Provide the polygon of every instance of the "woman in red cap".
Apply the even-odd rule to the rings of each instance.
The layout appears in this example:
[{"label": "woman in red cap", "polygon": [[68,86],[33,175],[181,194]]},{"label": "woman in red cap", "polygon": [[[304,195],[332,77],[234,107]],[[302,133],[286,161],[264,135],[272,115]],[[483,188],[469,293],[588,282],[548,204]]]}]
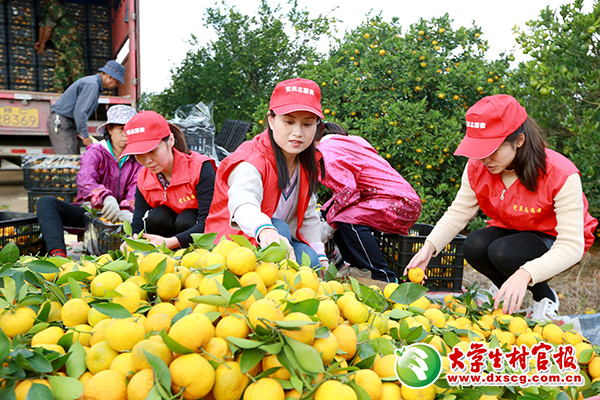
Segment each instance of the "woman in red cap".
[{"label": "woman in red cap", "polygon": [[213,194],[216,165],[213,159],[197,153],[188,151],[182,132],[176,125],[167,122],[164,117],[153,111],[142,111],[127,123],[124,129],[128,139],[122,156],[133,155],[144,168],[139,172],[135,197],[135,208],[132,224],[133,232],[145,231],[142,236],[158,247],[164,243],[170,249],[189,246],[192,242],[191,233],[203,233]]},{"label": "woman in red cap", "polygon": [[588,203],[582,189],[579,171],[574,164],[561,154],[547,148],[539,127],[517,100],[507,95],[497,95],[483,98],[468,110],[466,116],[467,133],[454,154],[469,157],[456,198],[450,207],[427,238],[423,247],[407,265],[407,269],[415,267],[425,269],[431,257],[444,248],[480,209],[489,217],[488,227],[471,233],[464,242],[464,255],[469,264],[489,278],[494,284],[490,290],[495,300],[495,309],[503,298],[503,312],[513,313],[519,310],[527,290],[531,291],[534,299],[531,319],[556,318],[559,306],[558,296],[546,281],[579,261],[594,241],[593,233],[598,223],[588,212]]},{"label": "woman in red cap", "polygon": [[216,232],[221,236],[225,234],[236,234],[245,236],[262,247],[283,240],[290,248],[290,258],[300,261],[304,252],[311,258],[311,266],[316,267],[319,263],[328,264],[323,245],[320,239],[320,220],[316,208],[317,176],[318,172],[314,139],[317,130],[322,128],[321,94],[319,86],[311,80],[296,78],[277,83],[270,100],[270,110],[267,117],[268,129],[251,140],[242,144],[238,149],[220,163],[215,182],[215,191],[206,227],[206,232]]}]

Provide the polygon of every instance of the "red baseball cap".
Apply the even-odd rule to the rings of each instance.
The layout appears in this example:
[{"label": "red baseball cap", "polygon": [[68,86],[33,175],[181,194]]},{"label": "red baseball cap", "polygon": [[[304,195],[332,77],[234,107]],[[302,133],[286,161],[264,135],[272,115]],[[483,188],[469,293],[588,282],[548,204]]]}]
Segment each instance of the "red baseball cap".
[{"label": "red baseball cap", "polygon": [[320,87],[314,81],[300,78],[296,78],[279,82],[276,86],[272,94],[270,101],[269,109],[278,114],[286,114],[297,111],[308,111],[318,116],[323,120],[323,115],[321,109],[321,94]]},{"label": "red baseball cap", "polygon": [[121,156],[122,157],[128,155],[144,154],[149,152],[156,148],[162,139],[170,135],[171,131],[165,118],[159,114],[153,111],[142,111],[128,121],[124,127],[124,130],[127,136],[127,144]]},{"label": "red baseball cap", "polygon": [[495,152],[508,136],[514,132],[524,123],[528,116],[524,107],[520,105],[516,99],[509,95],[496,95],[483,98],[469,108],[466,114],[466,134],[454,154],[479,159],[485,158]]}]

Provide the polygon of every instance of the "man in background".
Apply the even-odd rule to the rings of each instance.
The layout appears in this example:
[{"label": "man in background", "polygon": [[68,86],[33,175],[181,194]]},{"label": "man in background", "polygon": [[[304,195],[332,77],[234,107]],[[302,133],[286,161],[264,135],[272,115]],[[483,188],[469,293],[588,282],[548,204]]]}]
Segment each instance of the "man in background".
[{"label": "man in background", "polygon": [[112,89],[117,87],[119,82],[124,84],[125,67],[116,61],[112,60],[107,62],[105,66],[99,69],[99,73],[81,78],[71,85],[51,107],[51,113],[47,121],[47,127],[49,135],[55,154],[80,154],[78,137],[81,137],[83,144],[87,146],[92,143],[88,130],[87,121],[97,108],[99,97],[105,89]]},{"label": "man in background", "polygon": [[81,38],[74,22],[63,3],[59,0],[49,0],[41,3],[44,7],[44,12],[39,25],[39,40],[34,44],[34,48],[38,54],[43,54],[45,50],[46,42],[51,39],[55,49],[55,65],[53,79],[52,81],[55,92],[60,93],[64,92],[71,84],[84,76],[84,70],[83,49],[81,45]]}]

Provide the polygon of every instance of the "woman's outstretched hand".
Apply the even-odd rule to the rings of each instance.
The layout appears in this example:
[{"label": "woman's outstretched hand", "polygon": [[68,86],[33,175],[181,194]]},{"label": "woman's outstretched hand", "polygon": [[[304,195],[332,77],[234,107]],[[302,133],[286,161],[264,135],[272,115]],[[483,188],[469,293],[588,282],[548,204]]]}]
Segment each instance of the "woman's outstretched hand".
[{"label": "woman's outstretched hand", "polygon": [[527,290],[527,286],[531,281],[531,275],[525,270],[521,268],[511,275],[504,283],[494,297],[494,309],[499,308],[500,301],[504,300],[503,303],[502,310],[504,314],[512,314],[519,311]]},{"label": "woman's outstretched hand", "polygon": [[[423,246],[413,257],[409,262],[406,267],[404,271],[404,275],[407,275],[409,269],[416,268],[416,267],[421,268],[424,272],[435,251],[434,245],[430,241],[425,241]],[[427,276],[424,276],[424,279],[427,279]]]}]

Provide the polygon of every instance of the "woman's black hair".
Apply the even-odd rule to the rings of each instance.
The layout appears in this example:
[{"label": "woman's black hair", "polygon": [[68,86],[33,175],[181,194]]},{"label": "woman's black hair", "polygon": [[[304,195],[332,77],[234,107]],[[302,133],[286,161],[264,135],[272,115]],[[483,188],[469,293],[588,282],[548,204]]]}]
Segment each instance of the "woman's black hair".
[{"label": "woman's black hair", "polygon": [[[186,154],[190,154],[190,150],[187,147],[185,140],[184,135],[180,128],[175,124],[168,122],[170,130],[174,137],[174,148],[181,152]],[[167,142],[170,136],[170,135],[161,140]]]},{"label": "woman's black hair", "polygon": [[[319,170],[317,165],[316,156],[316,147],[313,139],[309,147],[308,147],[297,156],[302,167],[307,171],[309,182],[309,194],[316,193],[318,186],[318,174]],[[282,150],[276,143],[273,136],[273,131],[268,124],[268,134],[275,155],[275,159],[278,172],[278,189],[283,190],[289,186],[289,172],[286,160]],[[315,137],[318,135],[322,135],[323,125],[320,119],[317,116],[317,130]],[[269,110],[269,116],[275,116],[275,112]]]},{"label": "woman's black hair", "polygon": [[520,182],[531,192],[535,192],[537,188],[539,177],[546,175],[547,167],[545,148],[547,146],[543,137],[541,128],[533,118],[528,117],[524,123],[514,132],[505,139],[504,141],[514,145],[522,133],[525,140],[522,146],[517,148],[516,155],[510,167],[513,168]]},{"label": "woman's black hair", "polygon": [[323,128],[321,131],[320,135],[315,135],[315,141],[319,141],[325,136],[331,134],[337,134],[345,136],[349,135],[347,131],[342,125],[332,122],[327,122],[323,124]]},{"label": "woman's black hair", "polygon": [[115,124],[110,123],[106,125],[106,129],[103,135],[103,138],[108,142],[110,142],[111,146],[113,145],[110,134],[110,132],[114,127]]}]

